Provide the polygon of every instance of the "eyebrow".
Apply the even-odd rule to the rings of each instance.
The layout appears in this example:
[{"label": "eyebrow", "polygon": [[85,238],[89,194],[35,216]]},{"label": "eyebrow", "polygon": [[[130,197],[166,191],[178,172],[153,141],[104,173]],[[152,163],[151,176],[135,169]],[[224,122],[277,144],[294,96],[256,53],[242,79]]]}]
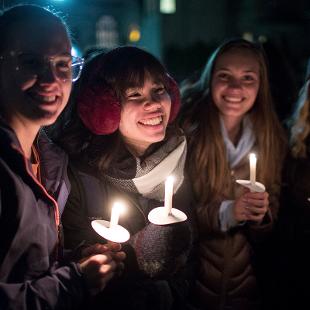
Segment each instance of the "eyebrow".
[{"label": "eyebrow", "polygon": [[138,86],[132,86],[130,87],[129,87],[125,90],[128,91],[133,91],[138,89],[142,89],[142,87]]},{"label": "eyebrow", "polygon": [[159,81],[155,81],[151,84],[154,85],[158,85],[156,86],[160,85],[164,85],[164,83],[162,81],[158,80]]},{"label": "eyebrow", "polygon": [[54,55],[50,57],[56,57],[63,56],[72,57],[71,53],[67,52],[62,52],[64,53],[57,53]]},{"label": "eyebrow", "polygon": [[[131,86],[130,88],[129,86],[126,90],[126,92],[130,91],[139,90],[143,89],[143,86]],[[165,85],[161,82],[155,82],[150,85],[155,86],[162,86],[163,84],[163,86]]]},{"label": "eyebrow", "polygon": [[68,52],[62,52],[64,53],[60,53],[57,55],[71,56],[72,56],[72,54]]},{"label": "eyebrow", "polygon": [[125,90],[125,95],[127,96],[135,94],[135,92],[137,92],[142,88],[127,88],[129,89]]},{"label": "eyebrow", "polygon": [[[217,68],[219,69],[215,69],[215,71],[232,71],[230,69],[226,68]],[[242,72],[251,73],[256,73],[254,74],[258,73],[253,69],[247,69],[249,70],[245,70]]]},{"label": "eyebrow", "polygon": [[[72,55],[71,54],[67,52],[62,52],[64,53],[58,53],[50,56],[48,55],[43,54],[44,57],[57,57],[61,56],[68,57],[72,57]],[[42,56],[42,54],[36,52],[28,51],[24,51],[26,52],[21,52],[17,55],[22,56],[26,55]]]}]

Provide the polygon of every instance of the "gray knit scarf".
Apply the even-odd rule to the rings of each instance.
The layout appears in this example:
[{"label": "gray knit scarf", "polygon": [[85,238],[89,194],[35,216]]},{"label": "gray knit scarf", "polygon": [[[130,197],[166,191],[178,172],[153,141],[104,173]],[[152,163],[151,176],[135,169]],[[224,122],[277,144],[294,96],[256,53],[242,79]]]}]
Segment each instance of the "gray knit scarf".
[{"label": "gray knit scarf", "polygon": [[[164,185],[166,178],[171,174],[174,178],[174,192],[175,194],[183,182],[184,176],[184,168],[187,146],[185,136],[175,136],[168,139],[157,149],[149,155],[142,159],[132,156],[130,161],[126,158],[117,163],[117,169],[114,167],[106,172],[104,176],[110,183],[114,184],[117,188],[128,192],[139,193],[143,196],[150,199],[155,199],[160,201],[164,201]],[[128,167],[128,164],[135,165],[135,170],[134,177],[126,177],[126,176],[133,167]]]}]

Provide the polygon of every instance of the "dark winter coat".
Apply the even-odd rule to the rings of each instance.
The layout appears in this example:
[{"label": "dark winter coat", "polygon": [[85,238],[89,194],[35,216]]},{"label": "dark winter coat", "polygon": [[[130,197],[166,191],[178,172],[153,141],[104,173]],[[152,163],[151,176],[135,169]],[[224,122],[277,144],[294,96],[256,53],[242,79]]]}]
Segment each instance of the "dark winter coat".
[{"label": "dark winter coat", "polygon": [[30,162],[24,156],[19,143],[13,131],[2,124],[0,128],[0,309],[27,309],[31,310],[42,309],[75,309],[85,295],[85,285],[78,267],[75,263],[60,267],[56,260],[59,256],[60,252],[58,233],[59,219],[57,200],[64,205],[69,189],[65,174],[66,158],[60,150],[53,148],[46,138],[39,136],[37,143],[41,162],[41,176],[46,189],[40,184],[32,173]]},{"label": "dark winter coat", "polygon": [[[163,205],[163,202],[145,198],[138,194],[121,191],[106,180],[102,180],[98,171],[94,171],[90,167],[76,164],[71,166],[69,174],[72,188],[66,208],[62,218],[64,227],[65,245],[70,248],[74,248],[84,240],[88,243],[98,242],[102,243],[106,241],[91,228],[91,221],[95,219],[110,220],[111,207],[114,200],[121,199],[127,202],[126,213],[120,217],[119,223],[131,233],[131,240],[123,246],[127,256],[124,273],[121,279],[117,279],[105,289],[102,299],[98,303],[98,309],[108,305],[114,309],[173,309],[186,309],[187,296],[192,279],[194,265],[191,260],[195,235],[193,195],[187,178],[173,197],[173,205],[187,214],[188,220],[182,223],[164,226],[157,226],[149,222],[147,217],[150,210]],[[151,271],[152,267],[159,268],[159,272]],[[160,257],[161,253],[165,253],[165,258]]]},{"label": "dark winter coat", "polygon": [[283,178],[281,195],[279,217],[272,243],[271,251],[273,259],[272,264],[273,277],[269,291],[273,292],[269,299],[271,306],[267,309],[308,309],[310,306],[309,296],[307,283],[310,276],[310,258],[308,246],[310,243],[310,201],[308,200],[310,196],[310,158],[297,158],[288,157],[283,168]]}]

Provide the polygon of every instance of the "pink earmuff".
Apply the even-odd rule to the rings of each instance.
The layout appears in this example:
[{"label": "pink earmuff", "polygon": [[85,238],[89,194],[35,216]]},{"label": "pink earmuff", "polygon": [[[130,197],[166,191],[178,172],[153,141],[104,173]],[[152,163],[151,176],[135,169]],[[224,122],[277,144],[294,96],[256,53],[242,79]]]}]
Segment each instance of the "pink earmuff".
[{"label": "pink earmuff", "polygon": [[[98,86],[91,88],[87,87],[82,90],[77,98],[77,105],[78,113],[84,125],[93,133],[99,135],[106,135],[111,134],[117,130],[120,122],[121,106],[114,91],[107,87],[103,87],[98,85]],[[169,120],[171,124],[175,119],[180,109],[180,94],[178,86],[175,80],[167,74],[168,82],[168,92],[171,98],[171,108]]]},{"label": "pink earmuff", "polygon": [[178,85],[174,79],[171,76],[167,75],[168,79],[168,91],[171,98],[171,108],[169,120],[169,123],[172,123],[176,118],[180,109],[181,103],[181,98],[179,89]]}]

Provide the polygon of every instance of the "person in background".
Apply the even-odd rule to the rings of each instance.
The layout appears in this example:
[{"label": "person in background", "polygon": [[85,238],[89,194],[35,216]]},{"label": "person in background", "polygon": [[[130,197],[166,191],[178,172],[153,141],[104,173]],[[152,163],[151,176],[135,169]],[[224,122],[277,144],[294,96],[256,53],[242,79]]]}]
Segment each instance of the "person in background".
[{"label": "person in background", "polygon": [[307,245],[310,241],[310,93],[309,89],[310,81],[310,67],[309,64],[304,84],[301,88],[298,99],[294,105],[290,116],[286,121],[289,139],[289,153],[286,158],[283,170],[283,176],[281,198],[281,206],[279,214],[279,220],[276,229],[274,245],[275,243],[276,247],[272,247],[276,254],[272,265],[273,269],[277,271],[276,281],[273,282],[273,307],[281,309],[308,308],[310,304],[308,296],[307,286],[303,285],[309,279],[310,273],[309,265],[310,257]]},{"label": "person in background", "polygon": [[[198,81],[182,88],[182,106],[179,118],[179,122],[187,137],[189,146],[187,164],[190,176],[199,205],[197,209],[199,234],[199,268],[195,292],[192,298],[201,309],[260,309],[261,300],[256,269],[263,241],[271,232],[278,210],[278,198],[280,187],[280,176],[283,148],[285,138],[273,108],[269,87],[267,69],[264,53],[260,46],[242,39],[237,38],[225,42],[216,49],[209,59]],[[236,183],[237,179],[249,180],[249,155],[253,151],[257,157],[257,180],[265,185],[266,192],[251,192]]]},{"label": "person in background", "polygon": [[71,56],[71,44],[66,25],[57,15],[42,7],[31,5],[19,5],[6,10],[0,17],[0,176],[0,309],[76,309],[93,294],[100,292],[112,277],[116,269],[125,256],[124,252],[117,252],[120,248],[117,243],[109,246],[94,245],[80,250],[83,259],[79,262],[61,262],[60,228],[60,212],[65,204],[70,186],[66,173],[67,158],[61,150],[53,146],[41,130],[42,127],[53,123],[66,105],[70,94],[72,81],[78,78],[82,63],[81,59]]},{"label": "person in background", "polygon": [[[63,216],[65,244],[72,249],[84,240],[88,243],[106,241],[91,228],[91,221],[95,219],[110,220],[111,208],[116,199],[126,203],[126,213],[120,217],[119,222],[131,233],[131,238],[123,248],[127,255],[123,277],[116,280],[110,286],[109,294],[105,294],[92,306],[100,308],[104,304],[116,309],[180,309],[186,308],[187,296],[191,281],[192,267],[190,258],[195,231],[193,212],[193,197],[184,168],[186,153],[186,140],[182,132],[173,122],[179,110],[179,91],[177,85],[160,62],[150,53],[136,47],[124,46],[95,56],[87,63],[77,86],[75,96],[76,110],[71,120],[60,133],[59,143],[64,147],[70,157],[70,177],[72,188]],[[167,225],[156,225],[149,222],[148,215],[151,210],[164,204],[164,181],[170,174],[174,176],[174,189],[173,206],[187,214],[188,219],[184,222]]]}]

